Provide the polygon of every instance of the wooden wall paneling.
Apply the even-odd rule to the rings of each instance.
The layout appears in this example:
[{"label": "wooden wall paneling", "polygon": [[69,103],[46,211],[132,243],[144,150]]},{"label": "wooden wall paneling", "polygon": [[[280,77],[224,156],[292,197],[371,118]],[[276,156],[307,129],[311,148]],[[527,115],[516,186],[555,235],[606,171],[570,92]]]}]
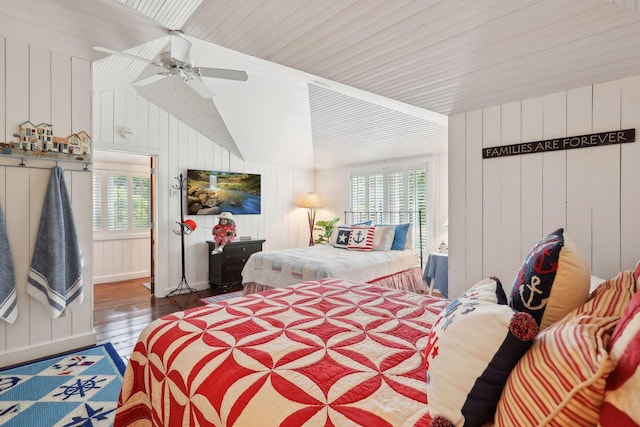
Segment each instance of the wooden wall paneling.
[{"label": "wooden wall paneling", "polygon": [[148,103],[148,147],[155,149],[159,149],[159,130],[158,126],[159,120],[159,107],[152,103]]},{"label": "wooden wall paneling", "polygon": [[137,122],[138,124],[136,132],[137,140],[137,147],[149,147],[149,108],[150,102],[143,98],[139,96],[137,98]]},{"label": "wooden wall paneling", "polygon": [[629,270],[634,268],[640,259],[640,221],[638,221],[637,214],[640,210],[640,197],[638,197],[638,183],[640,183],[640,169],[637,164],[640,157],[640,112],[640,76],[630,77],[621,81],[621,129],[636,128],[636,142],[624,144],[621,148],[621,189],[620,193],[621,199],[621,269]]},{"label": "wooden wall paneling", "polygon": [[[501,205],[501,182],[500,159],[491,159],[483,161],[483,204],[482,209],[483,223],[483,277],[500,274],[501,260],[502,251],[500,247],[501,241],[501,228],[500,223],[502,218]],[[501,137],[501,106],[496,106],[483,109],[483,147],[488,147],[500,145]]]},{"label": "wooden wall paneling", "polygon": [[[592,208],[593,222],[593,243],[592,250],[593,258],[592,265],[594,274],[607,278],[612,277],[620,271],[620,164],[621,146],[617,144],[610,146],[603,146],[591,148],[598,161],[598,165],[593,169],[592,174],[594,185],[592,191],[594,204]],[[621,81],[617,80],[593,86],[593,131],[597,132],[620,129]]]},{"label": "wooden wall paneling", "polygon": [[[567,234],[576,244],[591,266],[592,192],[593,185],[592,178],[592,171],[597,165],[593,156],[594,150],[586,149],[576,149],[567,151],[567,190],[566,199],[567,213],[566,230]],[[567,136],[590,134],[592,130],[592,86],[567,91]]]},{"label": "wooden wall paneling", "polygon": [[114,130],[116,126],[114,114],[114,95],[112,91],[107,91],[100,94],[99,98],[100,118],[100,134],[96,136],[98,140],[107,144],[113,145],[115,141],[115,132]]},{"label": "wooden wall paneling", "polygon": [[122,250],[120,254],[121,260],[121,273],[124,274],[134,271],[133,259],[136,255],[136,248],[137,250],[135,239],[127,239],[125,240],[121,240]]},{"label": "wooden wall paneling", "polygon": [[[92,336],[93,342],[95,342],[95,332],[93,328],[93,306],[92,265],[89,261],[93,255],[93,247],[92,243],[93,235],[91,214],[86,212],[87,207],[91,205],[92,185],[91,178],[91,174],[83,171],[71,171],[71,178],[67,182],[70,187],[70,193],[72,201],[72,206],[82,252],[84,261],[83,274],[84,300],[82,304],[71,310],[72,331],[74,335],[85,335]],[[85,93],[90,94],[90,90]]]},{"label": "wooden wall paneling", "polygon": [[[449,158],[448,178],[449,186],[449,263],[448,268],[449,298],[455,298],[466,289],[467,256],[467,243],[466,238],[468,231],[466,227],[466,216],[467,212],[466,201],[466,184],[467,180],[465,162],[466,155],[465,133],[466,115],[462,113],[449,116],[448,122]],[[476,215],[481,216],[481,211],[477,211]]]},{"label": "wooden wall paneling", "polygon": [[11,58],[11,61],[7,62],[5,70],[6,94],[6,100],[10,100],[10,105],[6,105],[6,110],[5,114],[6,120],[6,135],[8,141],[14,141],[18,140],[12,135],[18,132],[18,128],[19,124],[29,120],[29,73],[24,70],[29,70],[29,45],[12,40],[6,39],[6,58]]},{"label": "wooden wall paneling", "polygon": [[124,141],[127,145],[135,146],[137,147],[142,145],[139,143],[140,137],[140,133],[139,131],[140,123],[138,119],[139,111],[138,104],[142,102],[149,102],[141,98],[133,88],[130,88],[125,91],[126,105],[124,126],[133,129],[135,133],[134,137]]},{"label": "wooden wall paneling", "polygon": [[[465,178],[464,184],[466,189],[464,217],[466,236],[464,246],[466,262],[464,266],[466,273],[464,286],[459,289],[457,294],[449,296],[455,297],[468,287],[483,279],[483,168],[486,162],[490,166],[491,161],[487,162],[482,159],[481,152],[483,145],[483,110],[474,110],[466,114],[465,132],[466,144],[463,161],[465,166],[463,171],[455,174],[462,173]],[[450,221],[449,228],[451,234],[453,225]]]},{"label": "wooden wall paneling", "polygon": [[72,119],[72,131],[76,133],[84,130],[90,134],[91,130],[91,111],[92,105],[91,101],[92,83],[91,67],[89,62],[84,60],[73,57],[72,60]]},{"label": "wooden wall paneling", "polygon": [[[566,226],[566,151],[543,152],[542,174],[543,190],[543,231],[545,235],[558,228]],[[560,92],[544,96],[543,129],[543,138],[547,139],[566,136],[566,92]]]},{"label": "wooden wall paneling", "polygon": [[[114,146],[121,146],[126,145],[128,141],[122,134],[122,130],[126,127],[132,130],[135,134],[137,127],[131,127],[127,125],[127,119],[126,115],[127,109],[127,100],[126,91],[120,90],[113,90],[111,96],[113,100],[113,109],[112,113],[113,121],[113,141],[104,141],[105,143],[112,142]],[[94,95],[102,96],[102,92]]]},{"label": "wooden wall paneling", "polygon": [[[543,217],[542,210],[543,204],[542,153],[521,155],[521,165],[520,178],[521,196],[520,203],[521,227],[520,234],[521,238],[520,259],[523,260],[537,241],[543,236]],[[543,121],[544,97],[537,97],[522,101],[521,138],[523,142],[530,142],[543,140]]]},{"label": "wooden wall paneling", "polygon": [[106,273],[104,259],[105,261],[104,250],[104,241],[94,241],[93,248],[93,277],[96,278],[103,277]]},{"label": "wooden wall paneling", "polygon": [[53,125],[55,131],[55,125],[51,121],[51,56],[50,51],[45,49],[34,46],[30,46],[29,51],[29,100],[30,120],[36,125],[44,122]]},{"label": "wooden wall paneling", "polygon": [[[6,167],[6,200],[12,202],[5,204],[5,213],[6,227],[14,262],[14,271],[16,282],[16,294],[18,310],[18,317],[12,325],[7,325],[6,336],[6,349],[10,351],[29,346],[30,342],[30,309],[42,309],[41,303],[31,298],[27,293],[27,281],[32,253],[30,251],[30,238],[24,238],[31,235],[34,222],[30,218],[25,218],[25,208],[30,213],[30,197],[28,189],[30,184],[29,170],[25,168]],[[39,326],[49,328],[49,321],[44,325]],[[39,218],[39,212],[35,215]]]},{"label": "wooden wall paneling", "polygon": [[[100,137],[101,133],[101,118],[100,120],[101,110],[100,106],[101,100],[100,101],[101,93],[97,93],[92,95],[92,123],[91,132],[92,140],[94,147],[99,146],[103,147],[106,146],[106,142],[101,141]],[[71,91],[68,92],[71,93]]]},{"label": "wooden wall paneling", "polygon": [[[54,127],[54,135],[62,137],[66,137],[72,134],[71,123],[71,57],[67,55],[55,52],[51,52],[51,122]],[[93,137],[94,129],[87,129],[87,132]]]},{"label": "wooden wall paneling", "polygon": [[[522,260],[519,253],[521,245],[520,241],[521,217],[520,207],[521,191],[520,177],[521,163],[521,156],[510,156],[499,159],[502,178],[500,208],[502,216],[500,224],[501,230],[500,234],[502,252],[499,276],[507,293],[510,289]],[[502,105],[501,112],[501,145],[521,143],[521,101]]]}]

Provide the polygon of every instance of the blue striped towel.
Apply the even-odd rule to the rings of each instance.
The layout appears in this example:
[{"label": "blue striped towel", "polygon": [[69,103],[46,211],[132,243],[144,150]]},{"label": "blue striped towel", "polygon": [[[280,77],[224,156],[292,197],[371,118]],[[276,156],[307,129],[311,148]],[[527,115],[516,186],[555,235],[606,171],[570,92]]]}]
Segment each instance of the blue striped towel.
[{"label": "blue striped towel", "polygon": [[9,323],[13,324],[17,318],[18,312],[16,297],[15,279],[13,262],[7,233],[4,215],[0,207],[0,318]]},{"label": "blue striped towel", "polygon": [[53,316],[56,319],[68,307],[82,303],[83,295],[82,258],[74,220],[70,198],[64,177],[64,170],[56,165],[52,170],[48,187],[46,193],[28,279],[27,293],[49,307]]}]

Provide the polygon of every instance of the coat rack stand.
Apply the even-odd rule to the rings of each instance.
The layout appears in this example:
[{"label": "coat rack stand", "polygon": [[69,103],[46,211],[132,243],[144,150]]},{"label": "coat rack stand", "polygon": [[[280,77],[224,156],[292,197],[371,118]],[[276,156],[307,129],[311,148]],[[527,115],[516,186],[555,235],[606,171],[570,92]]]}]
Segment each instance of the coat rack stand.
[{"label": "coat rack stand", "polygon": [[175,231],[173,232],[181,236],[181,250],[182,274],[181,279],[177,287],[166,296],[181,295],[184,293],[194,293],[199,296],[198,292],[190,286],[186,278],[185,271],[185,249],[184,236],[191,233],[192,230],[186,225],[184,220],[183,197],[183,193],[185,189],[186,178],[184,178],[182,172],[179,176],[174,178],[179,182],[177,184],[172,186],[172,188],[178,190],[180,195],[180,214],[179,231]]}]

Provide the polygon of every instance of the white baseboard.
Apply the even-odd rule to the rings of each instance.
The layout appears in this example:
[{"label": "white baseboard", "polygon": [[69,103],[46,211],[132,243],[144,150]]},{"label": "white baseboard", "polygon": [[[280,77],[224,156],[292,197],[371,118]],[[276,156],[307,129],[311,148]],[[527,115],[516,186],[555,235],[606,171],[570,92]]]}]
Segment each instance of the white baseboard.
[{"label": "white baseboard", "polygon": [[70,337],[56,341],[10,350],[4,353],[0,353],[0,367],[10,366],[70,351],[80,348],[91,346],[96,344],[97,340],[95,331],[86,334]]},{"label": "white baseboard", "polygon": [[150,275],[150,271],[148,270],[146,271],[131,272],[125,273],[108,275],[98,276],[94,276],[93,283],[97,284],[130,280],[147,277],[151,276]]}]

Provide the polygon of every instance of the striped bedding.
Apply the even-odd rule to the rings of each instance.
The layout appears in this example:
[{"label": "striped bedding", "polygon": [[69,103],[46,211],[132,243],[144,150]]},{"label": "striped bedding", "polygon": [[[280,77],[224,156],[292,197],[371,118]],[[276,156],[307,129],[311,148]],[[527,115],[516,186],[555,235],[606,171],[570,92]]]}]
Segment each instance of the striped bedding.
[{"label": "striped bedding", "polygon": [[420,265],[418,252],[412,250],[372,251],[359,251],[336,248],[328,245],[299,248],[265,251],[252,254],[245,265],[241,275],[243,283],[259,284],[269,288],[277,288],[305,281],[331,277],[370,283],[383,278],[418,267]]}]

